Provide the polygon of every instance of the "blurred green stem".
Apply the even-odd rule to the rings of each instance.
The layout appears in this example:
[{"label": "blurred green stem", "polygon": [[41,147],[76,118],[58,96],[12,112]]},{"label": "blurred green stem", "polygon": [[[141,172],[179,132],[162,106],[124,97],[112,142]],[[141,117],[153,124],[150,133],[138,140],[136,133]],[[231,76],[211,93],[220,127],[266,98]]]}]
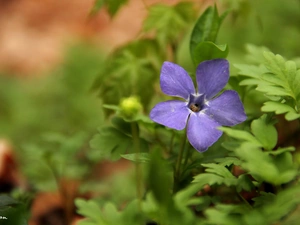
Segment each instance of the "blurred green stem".
[{"label": "blurred green stem", "polygon": [[178,156],[175,169],[174,186],[173,191],[176,192],[178,188],[180,180],[181,172],[181,168],[183,153],[185,148],[186,138],[187,140],[186,133],[186,129],[183,136],[182,142],[180,147]]},{"label": "blurred green stem", "polygon": [[189,147],[186,152],[185,160],[184,161],[184,165],[183,163],[184,167],[187,165],[188,161],[191,156],[193,152],[192,149],[193,151],[193,149]]},{"label": "blurred green stem", "polygon": [[135,158],[135,162],[136,180],[136,187],[137,197],[139,201],[139,206],[141,210],[142,191],[142,173],[141,166],[139,161],[140,155],[140,142],[138,129],[138,125],[136,122],[132,122],[131,125],[132,134],[134,151],[136,153]]}]

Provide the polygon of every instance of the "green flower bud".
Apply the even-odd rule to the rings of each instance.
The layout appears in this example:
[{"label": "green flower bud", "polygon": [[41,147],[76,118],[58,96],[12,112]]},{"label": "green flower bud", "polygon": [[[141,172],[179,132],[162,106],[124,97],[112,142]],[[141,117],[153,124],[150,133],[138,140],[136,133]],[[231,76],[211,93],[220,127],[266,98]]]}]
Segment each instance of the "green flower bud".
[{"label": "green flower bud", "polygon": [[142,109],[142,105],[137,97],[133,96],[126,98],[122,100],[119,106],[120,108],[120,115],[124,117],[126,119],[131,120],[135,118]]}]

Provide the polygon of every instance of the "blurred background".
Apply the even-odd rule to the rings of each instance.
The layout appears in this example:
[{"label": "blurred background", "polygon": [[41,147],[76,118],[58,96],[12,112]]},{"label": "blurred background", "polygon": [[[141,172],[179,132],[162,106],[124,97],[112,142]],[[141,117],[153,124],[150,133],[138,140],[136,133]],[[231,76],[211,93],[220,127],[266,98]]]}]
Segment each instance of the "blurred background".
[{"label": "blurred background", "polygon": [[[92,87],[110,54],[116,49],[127,43],[143,36],[143,24],[151,6],[158,3],[170,5],[174,5],[181,1],[169,0],[128,0],[112,17],[105,6],[95,11],[95,0],[0,0],[0,192],[7,193],[19,188],[35,193],[39,191],[53,191],[58,187],[70,186],[69,181],[47,179],[54,176],[49,169],[52,165],[42,165],[40,159],[50,159],[64,166],[71,155],[75,162],[67,168],[60,168],[59,173],[72,180],[72,185],[76,190],[78,184],[74,181],[87,174],[98,177],[112,173],[114,167],[119,172],[130,166],[125,162],[99,165],[88,152],[90,139],[100,126],[107,122],[102,107],[102,101]],[[220,31],[218,41],[230,45],[229,62],[240,62],[246,51],[245,46],[249,43],[259,46],[265,46],[275,53],[281,54],[289,59],[299,60],[300,52],[300,0],[282,0],[221,0],[217,1],[205,0],[194,0],[194,9],[198,17],[209,5],[217,4],[220,12],[231,10]],[[188,46],[186,42],[179,53],[178,60],[182,62],[183,67],[189,66]],[[182,40],[187,40],[191,28],[196,21],[196,17],[188,26]],[[33,212],[36,219],[40,212]],[[17,190],[16,197],[23,191]],[[154,74],[157,80],[160,74]],[[108,189],[99,188],[108,193]],[[38,224],[37,219],[32,224]],[[50,199],[56,198],[51,195]]]}]

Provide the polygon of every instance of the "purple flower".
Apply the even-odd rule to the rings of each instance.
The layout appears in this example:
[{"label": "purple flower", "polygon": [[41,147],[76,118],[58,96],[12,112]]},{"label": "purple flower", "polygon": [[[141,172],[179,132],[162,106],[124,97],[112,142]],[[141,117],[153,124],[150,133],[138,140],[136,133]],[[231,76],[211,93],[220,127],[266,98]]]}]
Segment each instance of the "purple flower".
[{"label": "purple flower", "polygon": [[177,130],[181,130],[185,128],[187,123],[187,136],[189,141],[194,148],[200,152],[203,152],[221,137],[222,133],[217,127],[222,126],[232,126],[247,120],[242,103],[237,93],[232,90],[226,90],[220,95],[216,96],[224,87],[228,81],[229,77],[229,64],[227,60],[223,59],[216,59],[203,62],[199,64],[196,71],[197,91],[195,91],[194,85],[192,79],[184,69],[178,65],[170,62],[164,62],[161,70],[160,81],[160,85],[163,92],[168,95],[182,98],[186,101],[172,100],[159,103],[150,111],[150,118],[154,121],[167,127],[172,128]]}]

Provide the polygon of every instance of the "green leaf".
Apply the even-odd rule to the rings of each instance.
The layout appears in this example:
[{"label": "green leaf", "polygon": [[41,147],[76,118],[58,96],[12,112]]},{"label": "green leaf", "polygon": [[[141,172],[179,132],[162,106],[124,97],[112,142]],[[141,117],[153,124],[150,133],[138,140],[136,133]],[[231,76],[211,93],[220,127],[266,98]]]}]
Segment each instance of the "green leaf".
[{"label": "green leaf", "polygon": [[88,218],[88,222],[89,222],[92,224],[98,224],[109,225],[104,220],[101,214],[101,210],[99,206],[95,201],[91,200],[85,201],[87,200],[80,199],[76,199],[75,202],[76,207],[77,205],[78,210],[77,210],[79,214],[84,216],[84,217]]},{"label": "green leaf", "polygon": [[204,167],[206,167],[205,171],[209,173],[217,174],[218,175],[225,178],[235,178],[231,173],[225,166],[213,163],[209,163],[207,164],[200,164]]},{"label": "green leaf", "polygon": [[148,175],[149,189],[152,191],[155,198],[158,203],[164,207],[167,208],[172,204],[171,192],[170,191],[172,188],[172,182],[173,178],[172,174],[171,169],[164,159],[162,159],[159,153],[159,151],[155,151],[150,154],[149,170]]},{"label": "green leaf", "polygon": [[[131,96],[139,96],[140,100],[143,104],[144,109],[146,110],[152,98],[154,90],[154,85],[153,85],[157,78],[163,57],[160,53],[161,52],[157,42],[154,40],[143,39],[131,43],[116,50],[107,61],[98,78],[94,84],[94,89],[99,89],[99,95],[106,107],[118,111],[118,107],[114,107],[119,104],[121,99]],[[107,114],[112,112],[107,110]]]},{"label": "green leaf", "polygon": [[[254,199],[256,202],[255,206],[257,206],[255,209],[245,214],[244,216],[247,221],[253,221],[252,217],[259,217],[263,220],[259,223],[250,223],[251,225],[258,224],[275,224],[290,213],[299,205],[300,201],[300,193],[299,184],[294,186],[286,189],[280,192],[276,195],[269,193],[262,193],[261,196]],[[285,224],[289,224],[284,222],[283,222]]]},{"label": "green leaf", "polygon": [[116,112],[119,111],[119,106],[117,105],[115,105],[103,104],[103,107],[107,109],[110,109]]},{"label": "green leaf", "polygon": [[161,4],[157,4],[149,8],[149,16],[145,20],[143,26],[143,30],[146,32],[154,31],[157,38],[163,47],[168,43],[176,43],[176,41],[182,32],[187,28],[188,24],[194,20],[194,15],[193,4],[189,2],[180,2],[173,6],[165,5]]},{"label": "green leaf", "polygon": [[267,72],[266,68],[263,66],[250,65],[244,64],[234,64],[234,67],[238,69],[240,75],[246,76],[260,80],[260,75]]},{"label": "green leaf", "polygon": [[144,220],[143,216],[139,214],[138,208],[138,204],[137,200],[129,202],[120,212],[114,204],[110,202],[106,202],[103,207],[103,208],[98,205],[94,200],[90,200],[76,199],[74,204],[77,206],[78,210],[77,210],[79,214],[85,217],[85,219],[79,221],[79,225],[113,225],[117,224],[128,225],[136,225],[143,224]]},{"label": "green leaf", "polygon": [[292,163],[291,157],[289,152],[285,152],[279,155],[274,158],[270,156],[267,152],[264,152],[256,146],[248,143],[243,143],[240,147],[236,149],[235,153],[243,160],[242,167],[250,173],[253,177],[259,181],[266,181],[272,184],[277,185],[283,184],[288,182],[292,180],[295,176],[297,172]]},{"label": "green leaf", "polygon": [[149,153],[133,153],[131,154],[122,154],[121,157],[134,162],[147,163],[150,161]]},{"label": "green leaf", "polygon": [[244,224],[242,221],[242,216],[241,216],[247,209],[244,205],[244,207],[240,205],[223,205],[219,204],[215,206],[217,207],[212,208],[208,208],[204,213],[207,218],[207,224],[229,225],[237,225]]},{"label": "green leaf", "polygon": [[4,225],[27,225],[27,214],[25,205],[23,203],[16,200],[7,195],[2,194],[1,196],[0,194],[0,223]]},{"label": "green leaf", "polygon": [[[291,61],[285,61],[283,57],[279,55],[274,55],[273,53],[269,52],[265,52],[264,55],[266,61],[265,65],[268,70],[277,77],[277,81],[275,84],[285,89],[286,91],[295,101],[299,93],[299,89],[295,89],[295,83],[299,83],[300,82],[300,78],[297,74],[297,70],[295,62]],[[281,80],[281,82],[278,81]]]},{"label": "green leaf", "polygon": [[261,144],[253,135],[246,131],[233,129],[231,128],[223,127],[219,127],[221,128],[218,128],[231,137],[232,137],[239,140],[246,141],[247,141],[258,146],[261,146]]},{"label": "green leaf", "polygon": [[216,58],[224,58],[228,55],[228,50],[227,45],[219,45],[214,44],[220,27],[222,22],[226,16],[228,12],[226,12],[220,17],[218,13],[216,5],[215,7],[209,6],[199,18],[194,26],[191,36],[190,41],[190,53],[191,57],[196,65],[197,65],[202,61],[211,59]]},{"label": "green leaf", "polygon": [[96,0],[93,7],[91,11],[91,15],[93,15],[97,13],[104,5],[106,6],[110,15],[110,16],[114,16],[118,11],[121,7],[123,5],[127,3],[129,1],[127,0],[117,0],[119,1],[111,0]]},{"label": "green leaf", "polygon": [[225,166],[229,166],[233,164],[234,165],[240,165],[241,163],[241,162],[238,158],[234,157],[227,157],[223,158],[218,158],[214,160],[219,163],[219,165]]},{"label": "green leaf", "polygon": [[267,112],[274,112],[277,114],[281,114],[285,113],[285,118],[290,121],[293,120],[294,120],[300,117],[300,114],[295,111],[292,107],[286,104],[278,102],[268,101],[269,102],[265,102],[261,109],[262,111]]},{"label": "green leaf", "polygon": [[99,133],[94,136],[90,142],[90,145],[93,150],[88,153],[89,157],[93,160],[97,161],[101,159],[105,159],[118,160],[121,156],[121,154],[124,154],[127,150],[131,149],[132,144],[132,140],[131,138],[120,131],[112,127],[106,127],[99,129]]},{"label": "green leaf", "polygon": [[275,150],[269,151],[266,153],[273,155],[279,155],[285,152],[295,151],[295,147],[287,147],[283,148],[279,148]]},{"label": "green leaf", "polygon": [[251,179],[248,174],[243,174],[238,177],[237,187],[236,185],[236,190],[239,192],[243,191],[241,190],[249,191],[253,190],[255,187]]},{"label": "green leaf", "polygon": [[206,41],[207,41],[215,42],[222,20],[219,16],[218,13],[216,6],[215,7],[209,6],[203,13],[199,18],[196,23],[194,27],[191,35],[190,44],[190,51],[192,58],[195,50],[199,43]]},{"label": "green leaf", "polygon": [[201,188],[206,184],[212,185],[217,184],[222,185],[220,184],[224,184],[227,186],[236,186],[238,190],[243,190],[241,189],[250,190],[254,187],[253,186],[252,181],[244,177],[241,177],[237,178],[223,165],[211,163],[207,164],[201,164],[205,167],[208,167],[204,170],[208,173],[200,174],[194,177],[193,183],[197,183],[199,184],[199,188]]},{"label": "green leaf", "polygon": [[254,202],[254,206],[256,207],[263,206],[263,205],[272,203],[276,197],[276,195],[272,193],[260,192],[261,195],[252,199]]},{"label": "green leaf", "polygon": [[264,115],[258,119],[254,120],[251,124],[251,130],[254,135],[261,143],[264,149],[271,150],[276,146],[277,140],[277,131],[273,124],[273,121],[268,120],[267,116],[265,115]]},{"label": "green leaf", "polygon": [[204,185],[209,184],[207,185],[222,184],[224,181],[224,177],[217,175],[218,174],[202,173],[204,174],[200,174],[194,177],[193,183],[198,183],[198,191],[200,186],[200,188],[203,188]]},{"label": "green leaf", "polygon": [[193,58],[195,65],[197,65],[203,61],[208,60],[219,58],[226,58],[228,54],[229,50],[227,45],[216,45],[215,43],[208,41],[203,41],[205,42],[200,42],[195,48],[193,52]]}]

